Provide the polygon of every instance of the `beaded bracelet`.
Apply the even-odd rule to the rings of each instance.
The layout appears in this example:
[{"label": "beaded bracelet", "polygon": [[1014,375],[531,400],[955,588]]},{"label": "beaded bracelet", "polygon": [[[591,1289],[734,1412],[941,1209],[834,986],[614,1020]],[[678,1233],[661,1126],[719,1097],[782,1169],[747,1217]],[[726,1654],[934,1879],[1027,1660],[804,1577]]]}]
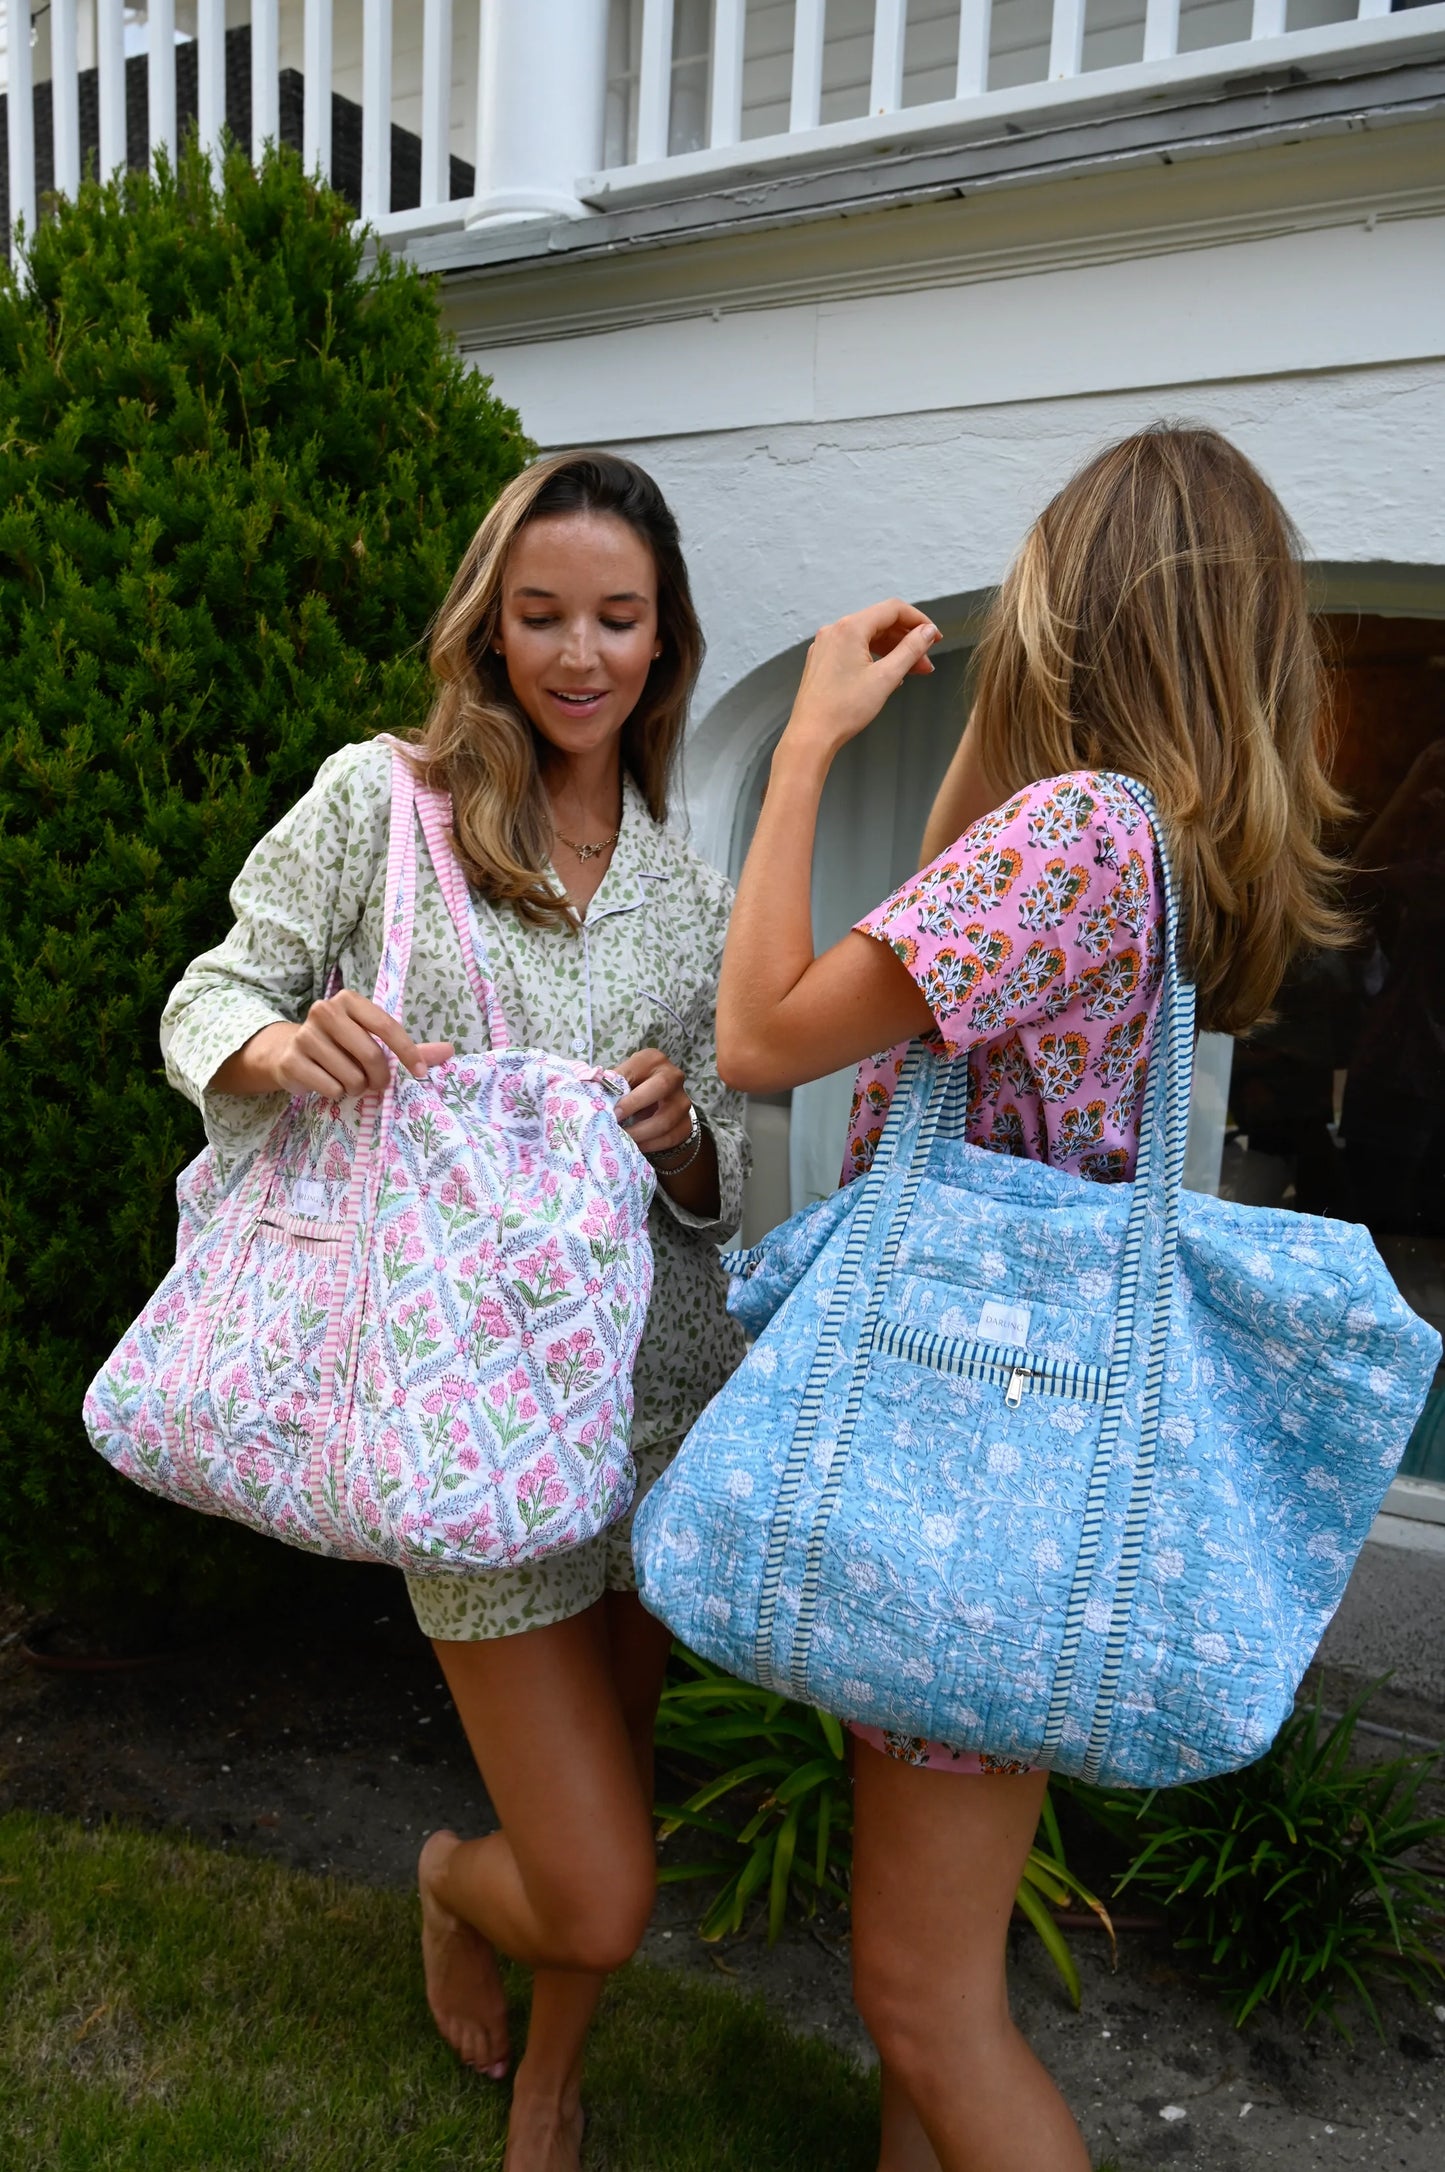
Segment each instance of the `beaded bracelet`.
[{"label": "beaded bracelet", "polygon": [[[690,1123],[688,1137],[676,1147],[663,1150],[647,1157],[661,1177],[669,1177],[683,1173],[697,1157],[701,1149],[703,1129],[696,1107],[690,1105]],[[679,1162],[665,1162],[664,1157],[681,1154],[685,1157]]]}]

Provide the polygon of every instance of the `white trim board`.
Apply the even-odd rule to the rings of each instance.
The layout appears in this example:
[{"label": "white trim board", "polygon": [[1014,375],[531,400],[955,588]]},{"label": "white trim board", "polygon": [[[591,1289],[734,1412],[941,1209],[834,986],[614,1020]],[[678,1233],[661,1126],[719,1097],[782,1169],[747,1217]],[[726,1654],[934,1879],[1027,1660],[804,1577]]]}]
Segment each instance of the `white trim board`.
[{"label": "white trim board", "polygon": [[1064,267],[902,294],[706,315],[553,341],[469,349],[469,360],[490,375],[542,445],[663,438],[694,433],[979,407],[1086,394],[1413,361],[1445,356],[1445,216],[1335,226],[1076,268]]}]

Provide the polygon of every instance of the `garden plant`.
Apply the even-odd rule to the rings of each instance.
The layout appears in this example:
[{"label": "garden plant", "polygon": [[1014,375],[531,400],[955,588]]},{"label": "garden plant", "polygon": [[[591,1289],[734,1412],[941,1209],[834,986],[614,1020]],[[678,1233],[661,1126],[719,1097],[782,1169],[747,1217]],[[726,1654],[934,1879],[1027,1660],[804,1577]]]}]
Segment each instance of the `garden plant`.
[{"label": "garden plant", "polygon": [[[713,1940],[741,1930],[753,1902],[765,1910],[769,1943],[777,1942],[790,1912],[813,1915],[822,1901],[846,1905],[853,1809],[842,1727],[836,1718],[735,1679],[678,1645],[658,1717],[656,1742],[668,1766],[702,1779],[679,1805],[659,1805],[660,1837],[665,1842],[685,1829],[708,1836],[714,1851],[703,1859],[675,1862],[665,1855],[659,1877],[664,1884],[704,1879],[716,1887],[700,1922],[701,1936]],[[1082,1997],[1077,1967],[1052,1911],[1077,1898],[1109,1927],[1107,1912],[1068,1867],[1053,1806],[1045,1796],[1040,1829],[1016,1896],[1016,1906],[1038,1933],[1076,2008]]]},{"label": "garden plant", "polygon": [[283,151],[256,170],[233,148],[219,185],[194,145],[175,167],[85,186],[29,239],[18,268],[0,281],[0,1088],[9,1121],[0,1197],[0,1582],[38,1602],[75,1602],[89,1590],[200,1591],[234,1585],[263,1542],[151,1500],[105,1469],[88,1447],[79,1416],[84,1386],[171,1261],[174,1177],[201,1141],[198,1118],[164,1083],[155,1033],[165,995],[186,962],[226,932],[228,887],[251,845],[305,788],[324,756],[371,729],[415,725],[425,712],[424,632],[468,537],[529,450],[515,417],[463,363],[442,327],[436,286],[353,231],[350,209]]},{"label": "garden plant", "polygon": [[1143,1795],[1078,1788],[1073,1791],[1127,1849],[1130,1861],[1114,1890],[1148,1893],[1161,1904],[1178,1946],[1228,2002],[1237,2025],[1262,2006],[1298,2007],[1307,2026],[1322,2016],[1344,2031],[1343,2009],[1356,2002],[1380,2029],[1373,1987],[1397,1983],[1419,1998],[1438,1997],[1445,1975],[1445,1878],[1426,1858],[1445,1838],[1445,1816],[1429,1814],[1420,1802],[1421,1789],[1442,1775],[1439,1755],[1406,1755],[1371,1764],[1355,1755],[1356,1725],[1371,1688],[1326,1727],[1318,1699],[1298,1707],[1265,1757],[1241,1771],[1193,1785]]}]

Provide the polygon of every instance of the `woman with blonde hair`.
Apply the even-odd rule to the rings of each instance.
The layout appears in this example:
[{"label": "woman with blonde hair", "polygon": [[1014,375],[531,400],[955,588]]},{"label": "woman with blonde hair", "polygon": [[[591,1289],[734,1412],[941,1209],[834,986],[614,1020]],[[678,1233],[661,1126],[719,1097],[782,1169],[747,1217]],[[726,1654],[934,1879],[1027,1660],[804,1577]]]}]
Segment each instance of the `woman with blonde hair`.
[{"label": "woman with blonde hair", "polygon": [[[630,461],[586,451],[540,461],[501,493],[461,563],[432,633],[435,703],[414,752],[423,781],[451,792],[455,838],[503,1011],[516,1042],[622,1072],[630,1086],[616,1113],[656,1169],[653,1299],[635,1373],[633,1442],[641,1496],[741,1354],[715,1245],[739,1223],[746,1151],[741,1102],[716,1076],[713,1003],[731,893],[712,868],[664,827],[670,780],[703,648],[675,523],[655,483]],[[627,1520],[588,1543],[522,1566],[407,1579],[418,1621],[432,1639],[502,1828],[482,1839],[433,1834],[419,1860],[427,1996],[441,2032],[468,2064],[499,2080],[509,2071],[507,2020],[497,1949],[534,1968],[531,2023],[513,2094],[505,2172],[577,2172],[582,2045],[605,1978],[635,1950],[655,1891],[650,1742],[670,1638],[637,1602]],[[489,1043],[434,872],[420,854],[405,1028],[355,991],[375,984],[383,927],[392,754],[375,741],[333,755],[303,799],[254,850],[231,895],[237,921],[226,941],[191,966],[168,1004],[162,1035],[171,1082],[201,1106],[212,1145],[230,1160],[262,1141],[289,1094],[339,1097],[388,1083],[382,1043],[413,1070]]]},{"label": "woman with blonde hair", "polygon": [[[1100,453],[1056,496],[1031,529],[992,609],[978,649],[974,711],[927,821],[920,873],[820,958],[813,953],[809,872],[819,799],[832,761],[910,672],[925,672],[937,631],[920,610],[893,600],[820,631],[779,744],[725,952],[717,1020],[721,1074],[742,1091],[780,1091],[862,1059],[842,1181],[869,1167],[910,1037],[968,1066],[967,1141],[1107,1184],[1132,1178],[1161,980],[1164,885],[1151,827],[1119,776],[1138,780],[1154,794],[1177,879],[1201,1026],[1239,1034],[1265,1016],[1293,951],[1346,940],[1323,828],[1342,812],[1320,764],[1321,680],[1291,526],[1251,463],[1213,431],[1157,427]],[[1009,2018],[1004,1952],[1014,1893],[1037,1823],[1048,1774],[948,1745],[855,1726],[854,1976],[857,2002],[882,2056],[884,2120],[879,2172],[1087,2172],[1089,2157],[1069,2109]]]}]

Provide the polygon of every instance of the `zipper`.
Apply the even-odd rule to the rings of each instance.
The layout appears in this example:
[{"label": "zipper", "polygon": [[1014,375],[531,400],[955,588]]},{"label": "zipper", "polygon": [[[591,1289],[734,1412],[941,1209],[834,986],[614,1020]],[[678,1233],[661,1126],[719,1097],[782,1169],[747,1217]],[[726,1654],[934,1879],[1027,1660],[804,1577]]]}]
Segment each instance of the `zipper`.
[{"label": "zipper", "polygon": [[1104,1401],[1108,1386],[1107,1365],[1044,1357],[1013,1346],[947,1336],[885,1318],[876,1322],[869,1348],[953,1377],[981,1380],[1003,1386],[1005,1407],[1018,1409],[1027,1393],[1095,1403]]}]

